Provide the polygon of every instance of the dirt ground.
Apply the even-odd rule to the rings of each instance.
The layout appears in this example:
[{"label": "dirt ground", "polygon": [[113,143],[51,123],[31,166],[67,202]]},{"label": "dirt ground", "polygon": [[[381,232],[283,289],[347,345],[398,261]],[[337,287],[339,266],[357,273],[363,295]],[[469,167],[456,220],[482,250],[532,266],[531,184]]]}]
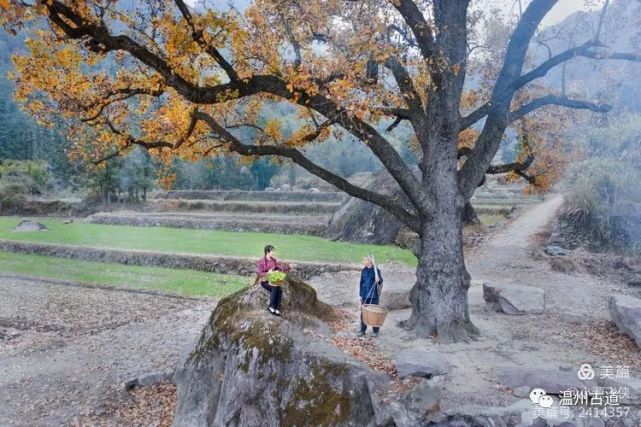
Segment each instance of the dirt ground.
[{"label": "dirt ground", "polygon": [[18,335],[0,342],[0,426],[54,426],[69,425],[85,414],[106,411],[132,398],[124,392],[123,382],[145,374],[173,371],[181,355],[192,349],[203,325],[215,305],[214,301],[181,299],[115,290],[92,289],[38,281],[4,277],[0,279],[0,329]]}]

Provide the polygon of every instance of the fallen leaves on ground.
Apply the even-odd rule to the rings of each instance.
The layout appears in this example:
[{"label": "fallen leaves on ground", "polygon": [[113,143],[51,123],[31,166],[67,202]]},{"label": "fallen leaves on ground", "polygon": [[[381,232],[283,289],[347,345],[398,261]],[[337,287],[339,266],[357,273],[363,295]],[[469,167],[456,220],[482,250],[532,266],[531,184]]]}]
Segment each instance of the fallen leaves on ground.
[{"label": "fallen leaves on ground", "polygon": [[176,400],[176,387],[169,383],[160,383],[147,387],[135,387],[129,391],[131,398],[129,402],[122,405],[104,409],[98,414],[87,415],[72,423],[72,427],[97,426],[123,426],[134,427],[141,426],[168,427],[172,425]]},{"label": "fallen leaves on ground", "polygon": [[337,309],[337,319],[329,324],[335,334],[330,340],[333,345],[358,360],[366,364],[375,371],[386,373],[393,377],[397,376],[396,369],[394,363],[383,355],[371,338],[349,336],[355,334],[354,327],[356,321],[355,317],[351,313],[344,309]]},{"label": "fallen leaves on ground", "polygon": [[578,330],[576,335],[579,340],[589,351],[613,362],[617,365],[628,366],[632,369],[636,369],[638,373],[641,369],[641,354],[635,342],[628,336],[620,332],[612,322],[600,320],[588,323],[587,326],[583,326]]}]

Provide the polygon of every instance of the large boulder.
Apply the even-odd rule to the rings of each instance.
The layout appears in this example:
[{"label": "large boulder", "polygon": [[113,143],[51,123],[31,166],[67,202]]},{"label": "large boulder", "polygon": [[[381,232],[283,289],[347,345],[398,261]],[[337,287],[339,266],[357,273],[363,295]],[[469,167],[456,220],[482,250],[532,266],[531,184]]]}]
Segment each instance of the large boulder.
[{"label": "large boulder", "polygon": [[[394,216],[382,208],[369,202],[357,198],[351,197],[335,212],[325,232],[325,236],[331,239],[367,243],[386,244],[398,244],[402,246],[411,248],[415,243],[415,234],[406,227]],[[390,196],[401,204],[404,208],[410,212],[414,210],[413,206],[398,184],[384,168],[368,177],[357,185],[373,191]],[[477,224],[479,220],[472,205],[468,203],[465,207],[462,218],[465,224]],[[416,166],[412,171],[416,178],[420,181],[420,171]]]},{"label": "large boulder", "polygon": [[[326,236],[330,238],[348,241],[383,244],[394,243],[403,226],[397,218],[380,207],[369,202],[352,197],[345,202],[333,216],[326,230]],[[411,209],[411,204],[398,185],[384,169],[373,175],[366,188],[381,193],[391,195],[399,200],[406,209]]]},{"label": "large boulder", "polygon": [[497,311],[512,315],[533,314],[543,314],[545,307],[545,293],[543,289],[529,286],[515,285],[491,285],[485,282],[483,285],[483,296],[488,306]]},{"label": "large boulder", "polygon": [[611,318],[620,330],[635,340],[637,346],[641,347],[641,300],[627,295],[611,295],[608,302]]},{"label": "large boulder", "polygon": [[302,425],[372,425],[381,416],[380,409],[376,409],[374,402],[381,400],[373,394],[373,383],[385,384],[390,382],[385,374],[378,374],[333,346],[328,338],[331,332],[326,323],[336,316],[331,307],[319,301],[313,288],[290,275],[283,294],[283,317],[272,316],[267,310],[267,293],[257,285],[220,300],[203,332],[196,348],[176,374],[177,398],[174,426],[259,426]]},{"label": "large boulder", "polygon": [[396,366],[399,378],[404,378],[411,376],[430,378],[434,376],[445,375],[451,370],[451,366],[445,357],[440,353],[436,351],[430,351],[419,349],[410,349],[400,352],[396,357]]}]

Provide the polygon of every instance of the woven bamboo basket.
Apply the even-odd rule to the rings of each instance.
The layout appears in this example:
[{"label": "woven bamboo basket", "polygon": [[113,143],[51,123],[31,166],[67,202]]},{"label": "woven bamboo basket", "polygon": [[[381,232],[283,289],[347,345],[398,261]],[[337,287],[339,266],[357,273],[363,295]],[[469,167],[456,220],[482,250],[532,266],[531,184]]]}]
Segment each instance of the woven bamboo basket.
[{"label": "woven bamboo basket", "polygon": [[364,324],[371,327],[378,327],[382,326],[384,322],[389,311],[387,308],[380,305],[370,304],[364,304],[361,308],[362,316]]}]

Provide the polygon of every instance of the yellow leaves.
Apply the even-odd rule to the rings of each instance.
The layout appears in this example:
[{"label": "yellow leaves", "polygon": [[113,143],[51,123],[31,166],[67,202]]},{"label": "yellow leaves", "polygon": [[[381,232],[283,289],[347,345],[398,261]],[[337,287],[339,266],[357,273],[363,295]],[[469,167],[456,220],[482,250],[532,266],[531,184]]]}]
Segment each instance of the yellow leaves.
[{"label": "yellow leaves", "polygon": [[274,140],[279,141],[282,137],[280,122],[278,119],[273,119],[268,121],[264,128],[264,132],[266,135]]},{"label": "yellow leaves", "polygon": [[479,132],[472,128],[467,128],[459,133],[458,138],[458,148],[472,148],[478,138]]},{"label": "yellow leaves", "polygon": [[9,0],[0,0],[0,9],[8,9],[9,7]]}]

